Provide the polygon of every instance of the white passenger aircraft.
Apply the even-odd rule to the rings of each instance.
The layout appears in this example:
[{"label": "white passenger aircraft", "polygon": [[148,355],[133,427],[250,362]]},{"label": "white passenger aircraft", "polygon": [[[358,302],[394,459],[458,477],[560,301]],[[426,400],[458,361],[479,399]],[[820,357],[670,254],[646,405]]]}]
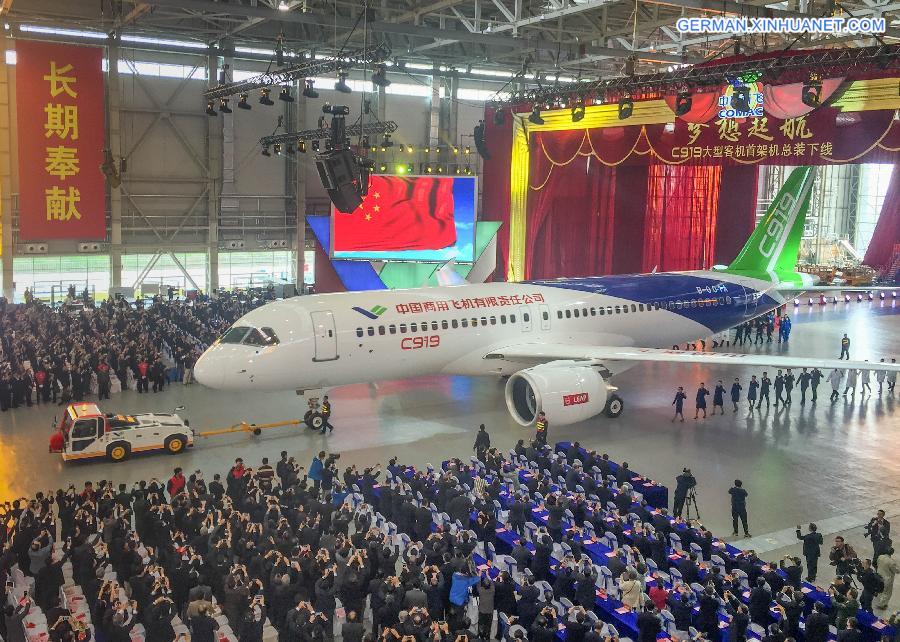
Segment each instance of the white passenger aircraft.
[{"label": "white passenger aircraft", "polygon": [[817,290],[810,275],[794,272],[814,175],[812,167],[795,169],[736,260],[722,270],[627,275],[302,296],[271,303],[242,316],[196,363],[195,374],[200,383],[213,388],[243,392],[285,390],[311,392],[342,385],[435,374],[508,376],[505,395],[509,412],[523,427],[534,423],[541,410],[558,426],[581,421],[603,412],[614,418],[624,407],[609,379],[642,361],[684,362],[723,365],[758,365],[773,368],[877,368],[900,371],[900,365],[798,357],[677,351],[670,347],[709,336],[776,309],[799,291]]}]

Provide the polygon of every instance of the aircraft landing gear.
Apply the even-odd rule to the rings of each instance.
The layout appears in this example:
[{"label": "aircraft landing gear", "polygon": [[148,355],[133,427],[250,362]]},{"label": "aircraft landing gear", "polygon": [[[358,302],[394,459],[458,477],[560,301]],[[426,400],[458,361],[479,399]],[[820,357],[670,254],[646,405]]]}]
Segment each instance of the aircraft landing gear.
[{"label": "aircraft landing gear", "polygon": [[621,415],[624,409],[624,402],[618,395],[614,394],[609,397],[604,411],[607,417],[612,418],[616,418]]},{"label": "aircraft landing gear", "polygon": [[321,431],[325,421],[320,411],[319,397],[310,397],[307,402],[308,408],[302,420],[308,429],[316,431]]}]

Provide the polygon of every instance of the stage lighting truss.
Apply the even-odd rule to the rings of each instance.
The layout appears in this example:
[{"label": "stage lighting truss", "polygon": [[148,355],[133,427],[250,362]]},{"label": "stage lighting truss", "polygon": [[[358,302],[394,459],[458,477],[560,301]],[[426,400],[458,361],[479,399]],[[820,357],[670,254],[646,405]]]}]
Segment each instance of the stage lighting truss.
[{"label": "stage lighting truss", "polygon": [[[277,144],[295,143],[301,150],[305,150],[305,141],[312,141],[314,152],[320,141],[329,140],[331,136],[331,128],[325,127],[321,128],[272,135],[261,138],[259,143],[264,149]],[[388,136],[399,128],[397,123],[392,121],[366,123],[364,127],[357,123],[346,128],[346,138],[354,138],[362,136],[363,130],[367,136],[377,135]]]},{"label": "stage lighting truss", "polygon": [[573,101],[583,96],[592,98],[594,105],[609,93],[623,95],[630,92],[634,95],[651,91],[664,93],[677,91],[686,86],[694,88],[718,87],[732,79],[743,86],[772,76],[776,67],[779,84],[805,81],[812,72],[823,78],[846,75],[849,68],[861,73],[868,67],[885,69],[900,62],[900,45],[890,44],[862,48],[826,49],[779,59],[777,66],[772,64],[771,69],[761,66],[772,61],[747,61],[718,65],[685,67],[668,72],[644,74],[592,81],[582,81],[512,92],[509,100],[492,102],[487,105],[496,109],[525,104],[539,105],[558,104],[564,100]]},{"label": "stage lighting truss", "polygon": [[208,101],[214,101],[227,97],[260,89],[289,84],[295,80],[316,77],[356,67],[381,63],[389,57],[390,49],[386,43],[345,53],[338,57],[334,57],[323,60],[305,60],[295,65],[249,78],[243,81],[220,84],[205,91],[202,96]]}]

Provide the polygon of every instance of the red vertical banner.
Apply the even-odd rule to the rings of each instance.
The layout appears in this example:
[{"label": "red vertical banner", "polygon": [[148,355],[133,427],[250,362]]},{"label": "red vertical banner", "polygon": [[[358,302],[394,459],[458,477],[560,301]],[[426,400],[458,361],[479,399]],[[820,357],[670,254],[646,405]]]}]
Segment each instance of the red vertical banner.
[{"label": "red vertical banner", "polygon": [[101,48],[16,40],[16,80],[19,154],[19,238],[24,241],[55,239],[106,239],[105,211],[105,184],[100,168],[105,144],[104,85]]}]

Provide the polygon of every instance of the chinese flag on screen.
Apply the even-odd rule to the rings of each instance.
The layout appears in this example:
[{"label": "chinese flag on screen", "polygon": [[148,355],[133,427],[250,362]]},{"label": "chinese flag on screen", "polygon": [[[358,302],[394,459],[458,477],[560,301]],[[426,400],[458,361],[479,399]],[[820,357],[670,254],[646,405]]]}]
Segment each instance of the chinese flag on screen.
[{"label": "chinese flag on screen", "polygon": [[338,251],[367,251],[434,250],[448,247],[456,244],[456,232],[454,220],[453,177],[404,177],[379,175],[370,177],[368,192],[360,206],[350,214],[334,212],[333,227],[333,250]]}]

